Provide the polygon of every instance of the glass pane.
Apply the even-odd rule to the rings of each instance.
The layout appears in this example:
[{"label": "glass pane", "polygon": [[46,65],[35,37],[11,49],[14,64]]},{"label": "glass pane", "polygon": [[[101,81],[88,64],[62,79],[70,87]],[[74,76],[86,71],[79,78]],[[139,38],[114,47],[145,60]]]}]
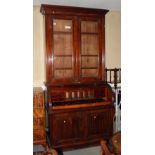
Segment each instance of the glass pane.
[{"label": "glass pane", "polygon": [[72,57],[71,56],[69,57],[55,57],[54,60],[54,68],[72,68]]},{"label": "glass pane", "polygon": [[98,39],[98,35],[93,35],[83,34],[81,37],[81,54],[84,55],[94,55],[99,53],[99,46]]},{"label": "glass pane", "polygon": [[95,56],[91,57],[93,56],[90,57],[86,56],[88,57],[84,56],[83,56],[81,61],[82,63],[82,65],[80,66],[85,67],[89,67],[87,68],[91,67],[95,67],[98,68],[98,57],[93,57]]},{"label": "glass pane", "polygon": [[98,69],[82,69],[82,77],[97,77],[98,75]]},{"label": "glass pane", "polygon": [[98,72],[99,62],[98,58],[99,60],[99,41],[98,26],[98,22],[96,21],[82,21],[81,24],[81,71],[82,77],[98,77]]},{"label": "glass pane", "polygon": [[72,32],[72,20],[64,20],[56,19],[54,20],[53,21],[53,29],[54,33],[55,31],[66,32]]},{"label": "glass pane", "polygon": [[73,31],[72,24],[72,20],[56,19],[54,19],[53,22],[53,43],[54,61],[54,65],[53,63],[54,71],[54,78],[57,79],[72,78],[73,76],[73,67],[72,63],[73,49],[73,36],[72,29]]},{"label": "glass pane", "polygon": [[69,78],[73,77],[73,71],[71,70],[66,70],[68,69],[64,70],[55,70],[54,73],[55,76],[54,76],[56,79]]},{"label": "glass pane", "polygon": [[96,33],[98,32],[98,22],[90,21],[82,21],[81,24],[81,32],[85,32]]},{"label": "glass pane", "polygon": [[54,54],[57,55],[71,55],[73,52],[73,42],[72,35],[70,34],[54,34],[53,38],[54,42]]}]

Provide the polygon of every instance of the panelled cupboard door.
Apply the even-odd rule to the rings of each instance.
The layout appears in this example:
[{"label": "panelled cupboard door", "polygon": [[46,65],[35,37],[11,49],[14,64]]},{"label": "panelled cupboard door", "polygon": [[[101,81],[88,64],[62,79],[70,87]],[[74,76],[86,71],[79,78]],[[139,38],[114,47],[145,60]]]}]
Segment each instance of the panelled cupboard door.
[{"label": "panelled cupboard door", "polygon": [[50,24],[51,34],[48,33],[51,43],[47,42],[50,46],[49,54],[47,59],[49,59],[50,66],[48,69],[49,71],[47,77],[48,75],[48,81],[59,83],[60,82],[72,82],[75,78],[75,56],[76,50],[75,52],[74,37],[75,34],[74,29],[74,18],[71,16],[64,16],[66,17],[58,16],[50,16]]},{"label": "panelled cupboard door", "polygon": [[82,117],[80,113],[81,112],[72,112],[70,113],[63,113],[55,114],[52,116],[51,116],[53,120],[51,123],[52,125],[52,131],[53,133],[51,139],[52,137],[52,143],[54,146],[55,147],[65,144],[66,145],[73,142],[81,139],[83,133],[82,130],[83,130],[81,125],[82,123]]},{"label": "panelled cupboard door", "polygon": [[87,137],[88,139],[101,137],[108,138],[112,135],[113,127],[113,120],[114,110],[112,109],[100,109],[102,110],[97,110],[89,112],[87,112],[87,121],[88,125],[87,132]]},{"label": "panelled cupboard door", "polygon": [[79,19],[80,33],[80,41],[79,58],[80,62],[79,63],[79,69],[80,81],[95,80],[102,80],[102,70],[104,69],[102,65],[102,58],[103,60],[102,49],[103,43],[101,42],[103,33],[102,30],[103,23],[102,22],[102,18],[87,18],[82,17]]},{"label": "panelled cupboard door", "polygon": [[105,47],[104,42],[104,18],[98,16],[92,17],[80,16],[64,15],[66,16],[54,15],[50,15],[46,17],[46,46],[48,47],[46,50],[46,72],[47,82],[52,83],[62,83],[79,82],[83,82],[103,80],[104,74],[104,52]]}]

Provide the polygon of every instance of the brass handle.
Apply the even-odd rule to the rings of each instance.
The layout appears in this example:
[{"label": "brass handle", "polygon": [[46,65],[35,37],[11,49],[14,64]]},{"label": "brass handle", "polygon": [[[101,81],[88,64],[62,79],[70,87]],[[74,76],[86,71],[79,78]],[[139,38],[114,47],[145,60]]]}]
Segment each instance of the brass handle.
[{"label": "brass handle", "polygon": [[94,116],[94,119],[96,119],[96,116]]},{"label": "brass handle", "polygon": [[66,123],[66,120],[62,121],[65,123]]}]

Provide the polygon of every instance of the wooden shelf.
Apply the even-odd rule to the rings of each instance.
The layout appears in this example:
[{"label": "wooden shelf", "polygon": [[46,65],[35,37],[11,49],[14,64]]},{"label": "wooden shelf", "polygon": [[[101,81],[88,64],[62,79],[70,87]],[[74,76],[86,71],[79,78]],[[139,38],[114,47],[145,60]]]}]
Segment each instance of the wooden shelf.
[{"label": "wooden shelf", "polygon": [[88,104],[81,104],[67,105],[53,106],[52,108],[53,110],[68,109],[84,108],[86,108],[87,106],[87,108],[91,107],[95,107],[109,105],[112,103],[108,102],[101,102],[91,103],[91,102]]},{"label": "wooden shelf", "polygon": [[73,33],[71,31],[67,32],[69,31],[64,32],[66,31],[53,31],[54,34],[62,34],[66,35],[67,34],[71,35]]},{"label": "wooden shelf", "polygon": [[98,57],[98,55],[82,55],[80,56],[87,57]]},{"label": "wooden shelf", "polygon": [[55,70],[72,70],[74,68],[55,68]]},{"label": "wooden shelf", "polygon": [[81,67],[81,69],[98,69],[98,67]]},{"label": "wooden shelf", "polygon": [[54,53],[54,57],[72,57],[74,55],[55,55]]},{"label": "wooden shelf", "polygon": [[96,32],[81,32],[81,35],[98,35],[100,33]]}]

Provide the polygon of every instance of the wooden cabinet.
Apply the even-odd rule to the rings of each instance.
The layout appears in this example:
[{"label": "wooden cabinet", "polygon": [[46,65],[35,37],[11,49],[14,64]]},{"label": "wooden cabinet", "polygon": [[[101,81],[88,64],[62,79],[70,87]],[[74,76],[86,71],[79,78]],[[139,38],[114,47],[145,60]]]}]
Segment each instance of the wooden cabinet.
[{"label": "wooden cabinet", "polygon": [[88,125],[87,132],[87,137],[91,139],[92,138],[102,137],[103,132],[106,138],[110,136],[111,134],[112,136],[113,126],[113,118],[114,110],[112,109],[98,109],[100,110],[96,110],[88,112],[87,113],[87,121]]},{"label": "wooden cabinet", "polygon": [[70,145],[73,141],[77,141],[81,140],[83,132],[82,134],[82,119],[83,119],[81,114],[80,112],[76,112],[70,111],[72,112],[67,112],[59,113],[52,115],[49,116],[54,118],[50,118],[51,122],[50,122],[52,130],[51,136],[52,142],[54,147],[60,147],[60,145]]},{"label": "wooden cabinet", "polygon": [[[73,148],[77,148],[86,146],[90,145],[99,144],[99,140],[102,138],[107,139],[111,137],[113,129],[113,121],[114,109],[107,107],[103,104],[97,105],[99,106],[91,107],[93,105],[91,104],[83,106],[82,108],[80,105],[76,105],[77,107],[78,108],[73,108],[67,107],[69,108],[61,110],[57,107],[59,110],[53,110],[51,114],[49,116],[51,133],[50,134],[50,138],[52,143],[52,147],[64,149]],[[80,106],[80,110],[78,109]]]},{"label": "wooden cabinet", "polygon": [[105,32],[104,28],[105,22],[105,15],[109,10],[61,6],[49,5],[41,5],[41,12],[44,16],[45,26],[45,43],[46,47],[45,52],[46,81],[45,82],[47,89],[47,106],[49,133],[50,142],[52,147],[64,149],[71,149],[90,145],[99,144],[100,138],[109,138],[112,134],[112,127],[114,111],[114,107],[112,104],[112,91],[110,86],[104,81],[105,57]]},{"label": "wooden cabinet", "polygon": [[42,88],[34,88],[33,95],[33,143],[36,144],[41,144],[45,145],[46,144],[45,129],[45,120],[44,103],[44,92],[40,89]]},{"label": "wooden cabinet", "polygon": [[48,5],[42,5],[41,11],[45,16],[45,26],[46,34],[45,32],[46,44],[46,82],[49,83],[84,82],[88,81],[104,80],[105,45],[104,36],[104,27],[105,15],[108,10],[82,8],[70,7],[52,6]]}]

